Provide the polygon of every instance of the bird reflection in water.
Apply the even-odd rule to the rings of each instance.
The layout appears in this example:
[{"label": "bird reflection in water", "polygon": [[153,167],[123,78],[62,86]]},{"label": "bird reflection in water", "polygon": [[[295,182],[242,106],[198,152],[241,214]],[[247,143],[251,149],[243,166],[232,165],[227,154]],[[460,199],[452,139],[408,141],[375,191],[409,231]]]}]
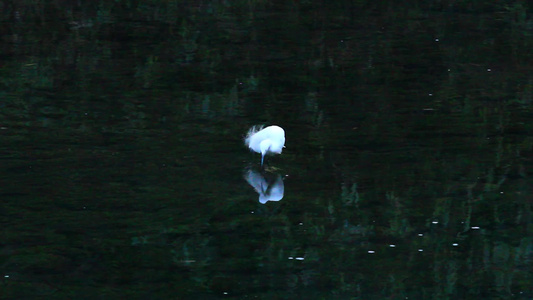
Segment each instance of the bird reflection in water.
[{"label": "bird reflection in water", "polygon": [[269,201],[279,201],[283,198],[284,194],[284,184],[282,178],[280,174],[264,171],[260,172],[250,169],[248,169],[244,175],[245,180],[252,186],[259,195],[259,201],[262,205]]}]

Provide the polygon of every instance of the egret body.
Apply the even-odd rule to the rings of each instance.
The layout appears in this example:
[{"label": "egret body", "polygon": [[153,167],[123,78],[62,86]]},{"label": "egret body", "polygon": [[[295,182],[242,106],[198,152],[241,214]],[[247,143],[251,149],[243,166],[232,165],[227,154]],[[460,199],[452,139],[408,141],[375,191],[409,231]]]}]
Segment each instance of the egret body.
[{"label": "egret body", "polygon": [[252,151],[262,154],[261,161],[261,165],[263,165],[264,157],[267,153],[281,154],[285,141],[285,133],[283,129],[278,126],[274,125],[264,128],[261,126],[254,126],[249,130],[247,135],[245,139],[245,143]]}]

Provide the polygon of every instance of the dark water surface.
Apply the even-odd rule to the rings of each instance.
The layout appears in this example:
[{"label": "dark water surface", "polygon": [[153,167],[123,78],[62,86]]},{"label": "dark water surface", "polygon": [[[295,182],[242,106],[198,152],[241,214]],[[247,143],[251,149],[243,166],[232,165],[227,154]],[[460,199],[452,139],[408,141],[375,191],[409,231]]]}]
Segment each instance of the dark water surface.
[{"label": "dark water surface", "polygon": [[[496,1],[491,5],[478,1],[418,1],[402,4],[392,1],[178,1],[121,1],[76,2],[46,1],[0,3],[0,299],[533,299],[533,178],[533,9],[523,1]],[[254,124],[278,124],[286,130],[286,147],[281,155],[267,157],[265,170],[259,169],[260,156],[244,147],[243,137]]]}]

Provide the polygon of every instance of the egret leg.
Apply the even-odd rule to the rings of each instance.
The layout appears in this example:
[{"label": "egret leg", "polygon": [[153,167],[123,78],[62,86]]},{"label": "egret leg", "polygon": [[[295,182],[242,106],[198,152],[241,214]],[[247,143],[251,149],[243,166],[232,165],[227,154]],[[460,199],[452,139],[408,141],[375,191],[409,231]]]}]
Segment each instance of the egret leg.
[{"label": "egret leg", "polygon": [[262,155],[261,162],[261,166],[263,166],[264,155]]}]

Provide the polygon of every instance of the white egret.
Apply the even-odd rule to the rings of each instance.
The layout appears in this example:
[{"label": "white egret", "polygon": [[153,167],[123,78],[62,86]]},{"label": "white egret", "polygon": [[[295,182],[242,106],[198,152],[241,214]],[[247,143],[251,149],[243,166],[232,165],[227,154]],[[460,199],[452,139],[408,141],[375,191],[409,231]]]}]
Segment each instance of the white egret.
[{"label": "white egret", "polygon": [[245,143],[252,151],[262,154],[261,161],[261,165],[263,165],[264,158],[265,154],[270,153],[281,154],[285,141],[285,134],[284,130],[280,127],[275,125],[264,128],[261,124],[261,126],[254,126],[249,130],[245,139]]}]

